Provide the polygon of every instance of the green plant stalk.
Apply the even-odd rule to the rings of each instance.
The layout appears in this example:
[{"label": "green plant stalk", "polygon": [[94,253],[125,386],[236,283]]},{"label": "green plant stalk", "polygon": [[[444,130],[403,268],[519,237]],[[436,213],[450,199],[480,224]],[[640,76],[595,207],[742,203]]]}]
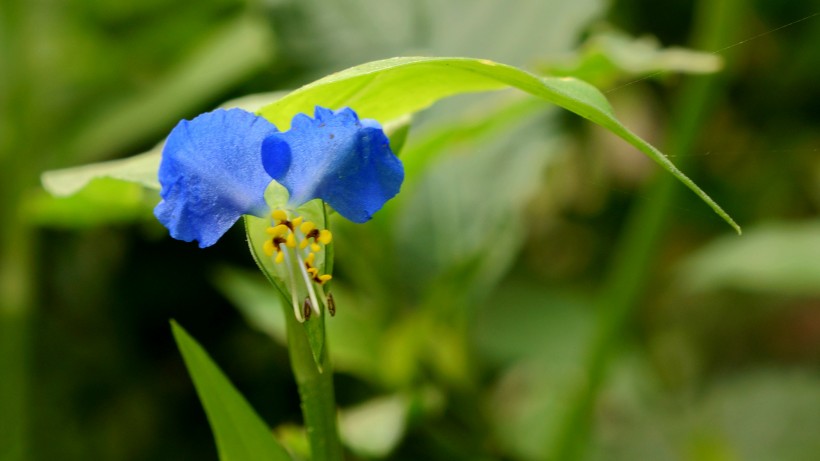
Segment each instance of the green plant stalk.
[{"label": "green plant stalk", "polygon": [[[592,412],[599,392],[606,380],[611,360],[618,350],[620,333],[627,327],[641,301],[644,291],[650,280],[652,267],[673,209],[672,205],[681,189],[671,175],[664,174],[655,181],[638,202],[629,217],[598,303],[599,319],[586,356],[585,368],[586,373],[571,397],[569,410],[563,417],[558,434],[549,441],[553,444],[548,447],[548,459],[566,461],[582,459],[589,442]],[[677,163],[685,169],[699,133],[719,92],[722,81],[717,75],[690,77],[680,93],[673,119],[668,152],[675,152],[681,160]],[[742,0],[700,0],[698,7],[693,43],[696,49],[713,50],[724,46],[731,41],[741,17]]]},{"label": "green plant stalk", "polygon": [[[304,326],[297,321],[291,309],[290,303],[282,303],[287,323],[288,346],[291,363],[298,389],[305,426],[311,450],[311,461],[342,461],[343,452],[339,436],[332,370],[325,338],[325,348],[322,358],[320,371],[313,357]],[[320,317],[309,320],[314,322],[325,320]]]},{"label": "green plant stalk", "polygon": [[12,220],[12,224],[7,227],[2,236],[0,266],[0,376],[0,455],[0,459],[10,461],[21,461],[29,457],[28,437],[29,423],[27,410],[29,398],[27,392],[29,380],[30,346],[31,289],[30,265],[32,258],[30,231],[23,223]]},{"label": "green plant stalk", "polygon": [[41,150],[31,133],[38,124],[34,122],[32,67],[39,36],[32,34],[29,20],[34,9],[29,2],[4,2],[0,7],[0,61],[5,64],[0,86],[0,213],[3,217],[3,224],[0,228],[0,459],[7,461],[22,461],[31,457],[29,438],[29,397],[28,393],[31,340],[30,326],[33,308],[34,288],[33,267],[35,262],[33,230],[26,220],[23,202],[29,189],[34,183],[36,164],[33,160]]}]

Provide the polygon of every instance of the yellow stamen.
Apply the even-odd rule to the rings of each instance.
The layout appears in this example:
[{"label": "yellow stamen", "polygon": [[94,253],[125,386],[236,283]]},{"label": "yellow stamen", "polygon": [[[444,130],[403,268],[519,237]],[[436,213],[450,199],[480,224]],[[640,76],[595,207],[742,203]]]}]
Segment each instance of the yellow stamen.
[{"label": "yellow stamen", "polygon": [[279,224],[277,225],[272,227],[268,227],[266,230],[267,233],[272,236],[280,236],[284,235],[289,232],[289,228],[284,224]]},{"label": "yellow stamen", "polygon": [[304,235],[308,235],[311,231],[315,229],[316,227],[314,223],[309,221],[305,221],[307,222],[302,223],[300,229]]},{"label": "yellow stamen", "polygon": [[[263,245],[264,252],[268,257],[272,257],[276,264],[286,263],[290,277],[292,302],[296,318],[301,322],[309,317],[311,311],[316,314],[321,314],[316,289],[333,278],[330,274],[320,275],[320,267],[316,267],[316,253],[322,250],[323,246],[331,243],[333,234],[328,230],[318,228],[314,222],[305,220],[302,216],[295,216],[290,220],[287,212],[283,210],[275,210],[271,212],[272,224],[266,228],[266,232],[270,237]],[[300,309],[296,299],[296,274],[294,269],[298,270],[305,282],[308,293],[308,299]],[[324,296],[324,292],[320,290],[321,298],[326,305],[332,302]],[[298,245],[300,250],[292,251],[288,249],[296,249]],[[300,251],[306,249],[311,250],[306,252]]]},{"label": "yellow stamen", "polygon": [[272,241],[272,240],[269,239],[264,242],[263,246],[263,250],[265,254],[269,257],[271,257],[275,251],[275,247]]},{"label": "yellow stamen", "polygon": [[332,233],[328,230],[324,229],[320,231],[319,236],[317,240],[322,244],[326,245],[330,243],[332,240]]}]

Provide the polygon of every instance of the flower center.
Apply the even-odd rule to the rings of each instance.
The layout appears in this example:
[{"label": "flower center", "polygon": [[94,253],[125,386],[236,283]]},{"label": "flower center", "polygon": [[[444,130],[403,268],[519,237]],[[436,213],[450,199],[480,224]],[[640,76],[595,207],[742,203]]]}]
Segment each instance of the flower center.
[{"label": "flower center", "polygon": [[[273,259],[276,264],[286,266],[294,312],[298,320],[302,322],[309,318],[312,312],[321,315],[321,305],[327,306],[332,315],[335,313],[335,306],[330,295],[326,295],[322,286],[333,277],[328,274],[320,274],[316,262],[316,255],[333,240],[330,230],[317,228],[316,224],[310,221],[305,221],[300,215],[290,219],[284,210],[276,210],[271,213],[272,225],[265,230],[271,236],[263,245],[264,253]],[[301,309],[298,302],[297,284],[300,277],[307,293]]]}]

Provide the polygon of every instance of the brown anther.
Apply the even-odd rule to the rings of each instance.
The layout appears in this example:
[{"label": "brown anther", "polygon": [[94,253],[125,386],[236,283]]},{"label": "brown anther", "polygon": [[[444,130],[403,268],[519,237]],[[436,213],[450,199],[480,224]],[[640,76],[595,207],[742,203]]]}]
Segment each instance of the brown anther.
[{"label": "brown anther", "polygon": [[327,309],[331,316],[335,316],[336,310],[335,302],[331,293],[329,291],[327,294]]},{"label": "brown anther", "polygon": [[320,234],[320,233],[319,229],[312,229],[305,237],[306,239],[311,238],[315,241],[319,238]]},{"label": "brown anther", "polygon": [[303,306],[303,311],[304,319],[307,320],[310,318],[312,311],[312,304],[310,300],[310,298],[305,298],[305,300]]}]

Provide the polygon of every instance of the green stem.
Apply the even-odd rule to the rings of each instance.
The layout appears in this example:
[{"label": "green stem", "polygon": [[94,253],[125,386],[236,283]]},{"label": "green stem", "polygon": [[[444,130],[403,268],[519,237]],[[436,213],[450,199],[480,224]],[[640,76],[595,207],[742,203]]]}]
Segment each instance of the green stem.
[{"label": "green stem", "polygon": [[0,247],[3,255],[0,259],[0,375],[0,459],[11,461],[21,461],[30,457],[28,405],[29,364],[31,357],[30,319],[32,311],[30,265],[32,261],[31,242],[27,233],[31,231],[22,223],[12,218],[11,223],[2,233]]},{"label": "green stem", "polygon": [[28,388],[30,382],[31,338],[30,324],[34,306],[34,246],[33,229],[26,219],[24,201],[27,192],[35,183],[37,168],[37,156],[43,150],[36,140],[44,137],[31,135],[41,126],[35,120],[33,98],[32,70],[35,53],[30,52],[43,42],[32,31],[30,19],[37,9],[28,2],[11,2],[0,3],[0,60],[5,64],[0,85],[0,168],[3,178],[0,182],[0,214],[3,218],[3,224],[0,228],[0,460],[19,461],[31,458],[29,405],[30,399]]},{"label": "green stem", "polygon": [[[316,365],[304,325],[296,320],[289,304],[285,303],[285,315],[287,319],[287,327],[290,359],[298,388],[305,425],[311,449],[311,460],[316,461],[342,461],[343,452],[338,433],[337,418],[332,371],[326,346],[322,355],[321,370]],[[309,321],[323,321],[320,317]]]},{"label": "green stem", "polygon": [[[644,291],[651,278],[651,271],[671,214],[672,206],[680,190],[676,179],[665,173],[655,181],[638,202],[629,217],[598,303],[599,318],[586,357],[585,366],[586,374],[571,397],[569,409],[563,418],[559,433],[551,441],[548,459],[566,461],[581,459],[589,442],[592,411],[601,388],[605,383],[612,357],[617,351],[622,332],[628,325],[643,297]],[[668,151],[677,153],[678,166],[686,167],[699,132],[718,93],[721,80],[715,76],[690,77],[680,94],[674,115]],[[693,44],[697,49],[708,50],[718,49],[729,43],[741,16],[742,0],[702,0],[699,5]]]}]

